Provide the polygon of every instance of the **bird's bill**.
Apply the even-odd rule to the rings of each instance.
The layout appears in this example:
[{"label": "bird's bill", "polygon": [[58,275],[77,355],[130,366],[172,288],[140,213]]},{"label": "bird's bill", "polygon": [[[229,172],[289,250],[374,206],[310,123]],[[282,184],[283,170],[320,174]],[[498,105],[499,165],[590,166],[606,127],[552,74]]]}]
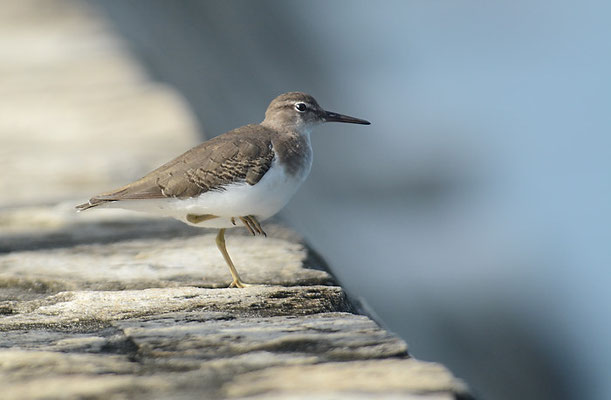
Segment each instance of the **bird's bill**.
[{"label": "bird's bill", "polygon": [[324,117],[326,122],[337,122],[369,125],[371,122],[353,117],[332,112],[325,111]]}]

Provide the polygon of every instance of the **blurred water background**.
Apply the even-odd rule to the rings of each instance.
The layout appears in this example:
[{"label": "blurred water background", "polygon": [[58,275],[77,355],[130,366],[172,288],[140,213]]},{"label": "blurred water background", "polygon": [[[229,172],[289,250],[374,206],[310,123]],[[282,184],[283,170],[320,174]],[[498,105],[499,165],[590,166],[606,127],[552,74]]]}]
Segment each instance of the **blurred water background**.
[{"label": "blurred water background", "polygon": [[496,2],[406,1],[162,1],[87,0],[88,4],[101,12],[154,79],[174,86],[184,97],[199,122],[203,140],[246,123],[261,121],[268,102],[282,92],[298,90],[313,94],[324,108],[373,121],[370,127],[325,124],[312,134],[315,158],[311,176],[282,215],[323,255],[346,288],[370,307],[387,327],[404,337],[416,358],[443,362],[470,385],[478,399],[611,399],[610,237],[610,179],[611,3],[528,0]]}]

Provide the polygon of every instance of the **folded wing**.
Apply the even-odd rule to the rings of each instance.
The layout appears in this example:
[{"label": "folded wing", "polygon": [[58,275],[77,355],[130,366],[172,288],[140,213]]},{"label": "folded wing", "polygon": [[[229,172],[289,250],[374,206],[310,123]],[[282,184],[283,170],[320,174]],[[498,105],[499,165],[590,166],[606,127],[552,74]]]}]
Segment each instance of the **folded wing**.
[{"label": "folded wing", "polygon": [[255,135],[248,137],[239,134],[239,129],[205,142],[195,147],[136,181],[113,191],[100,194],[91,198],[88,202],[75,207],[79,210],[85,210],[108,202],[132,200],[169,198],[186,198],[195,197],[209,191],[222,190],[228,185],[235,183],[245,183],[253,185],[260,181],[271,166],[274,158],[274,152],[270,141],[263,135]]}]

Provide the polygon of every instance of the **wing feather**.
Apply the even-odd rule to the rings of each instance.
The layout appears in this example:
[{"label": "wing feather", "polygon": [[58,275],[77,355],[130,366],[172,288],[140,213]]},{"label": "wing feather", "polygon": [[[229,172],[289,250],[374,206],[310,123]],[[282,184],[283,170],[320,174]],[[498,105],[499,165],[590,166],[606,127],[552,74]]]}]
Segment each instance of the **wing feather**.
[{"label": "wing feather", "polygon": [[[100,194],[91,198],[88,202],[76,207],[81,211],[107,202],[140,199],[181,198],[195,197],[208,191],[223,190],[228,184],[243,182],[253,185],[260,181],[271,166],[275,156],[267,130],[259,125],[250,125],[227,133],[205,142],[158,168],[137,181],[110,192]],[[244,134],[243,129],[253,130],[255,134]]]}]

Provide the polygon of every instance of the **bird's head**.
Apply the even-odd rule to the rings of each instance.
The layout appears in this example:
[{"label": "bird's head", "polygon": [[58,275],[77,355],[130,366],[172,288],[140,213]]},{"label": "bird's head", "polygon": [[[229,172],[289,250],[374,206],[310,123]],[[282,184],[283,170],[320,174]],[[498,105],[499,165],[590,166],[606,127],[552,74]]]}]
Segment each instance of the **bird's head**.
[{"label": "bird's head", "polygon": [[311,95],[300,92],[289,92],[276,97],[270,104],[267,109],[265,115],[265,119],[261,124],[276,129],[282,129],[295,130],[301,132],[309,132],[313,126],[325,122],[338,122],[370,125],[368,121],[324,110]]}]

